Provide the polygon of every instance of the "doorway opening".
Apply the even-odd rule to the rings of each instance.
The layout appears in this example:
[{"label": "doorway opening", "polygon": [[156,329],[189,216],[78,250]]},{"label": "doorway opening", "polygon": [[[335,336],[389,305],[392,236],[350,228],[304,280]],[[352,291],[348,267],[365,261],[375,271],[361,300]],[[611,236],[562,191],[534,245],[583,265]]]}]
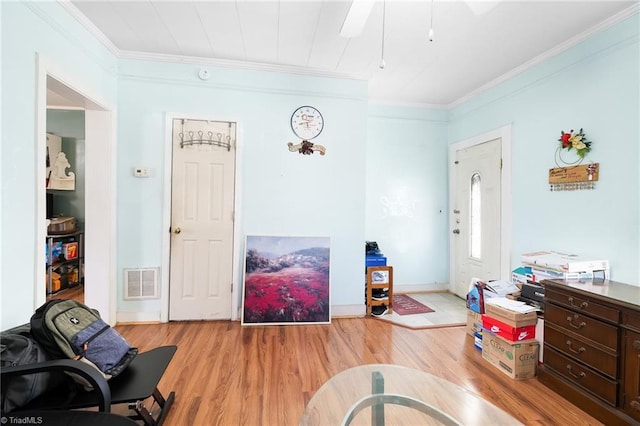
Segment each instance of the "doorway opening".
[{"label": "doorway opening", "polygon": [[[86,304],[98,310],[106,323],[115,324],[116,291],[115,266],[115,138],[113,108],[98,95],[86,89],[81,79],[43,56],[37,55],[36,150],[39,165],[36,169],[36,187],[37,201],[36,206],[37,228],[35,246],[44,249],[47,237],[46,204],[46,153],[47,109],[53,107],[84,111],[84,135],[85,139],[84,154],[85,173],[84,186],[85,197],[84,246],[84,299]],[[46,279],[46,262],[38,262],[34,270],[34,310],[45,302],[47,292],[44,283]]]}]

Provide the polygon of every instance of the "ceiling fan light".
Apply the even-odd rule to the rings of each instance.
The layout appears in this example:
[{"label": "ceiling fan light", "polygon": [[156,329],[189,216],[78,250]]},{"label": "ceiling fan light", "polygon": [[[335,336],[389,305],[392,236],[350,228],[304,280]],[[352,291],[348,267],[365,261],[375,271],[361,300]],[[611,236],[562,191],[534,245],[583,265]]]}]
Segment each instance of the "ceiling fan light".
[{"label": "ceiling fan light", "polygon": [[375,2],[374,0],[353,0],[343,23],[340,33],[341,37],[351,38],[360,35],[366,23]]}]

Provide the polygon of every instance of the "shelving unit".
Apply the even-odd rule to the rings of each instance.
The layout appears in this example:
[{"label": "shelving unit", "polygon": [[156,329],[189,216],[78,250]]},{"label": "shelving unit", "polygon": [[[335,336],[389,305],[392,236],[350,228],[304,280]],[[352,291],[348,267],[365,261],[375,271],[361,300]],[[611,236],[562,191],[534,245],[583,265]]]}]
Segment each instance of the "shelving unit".
[{"label": "shelving unit", "polygon": [[[389,309],[388,314],[393,312],[393,266],[375,266],[373,267],[367,267],[367,294],[366,298],[367,306],[367,315],[371,315],[372,307],[386,305]],[[382,300],[375,300],[372,298],[373,294],[373,289],[388,289],[388,297]]]},{"label": "shelving unit", "polygon": [[[84,255],[84,231],[77,231],[69,234],[47,235],[46,240],[46,249],[47,253],[46,262],[46,288],[47,294],[52,294],[64,289],[83,283]],[[60,277],[54,278],[54,274],[58,274]]]}]

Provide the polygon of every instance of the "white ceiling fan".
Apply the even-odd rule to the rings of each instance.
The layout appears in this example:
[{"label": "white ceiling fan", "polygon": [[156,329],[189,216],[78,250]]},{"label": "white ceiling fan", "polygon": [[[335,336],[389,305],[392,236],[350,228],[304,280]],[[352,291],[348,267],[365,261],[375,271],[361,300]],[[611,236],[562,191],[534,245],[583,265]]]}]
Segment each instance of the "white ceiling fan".
[{"label": "white ceiling fan", "polygon": [[[340,35],[346,38],[356,37],[360,35],[367,21],[376,0],[353,0],[341,28]],[[501,0],[490,1],[486,0],[464,0],[474,14],[479,15],[487,13],[497,6]],[[433,37],[432,25],[429,34],[431,40]],[[433,0],[431,0],[433,9]]]}]

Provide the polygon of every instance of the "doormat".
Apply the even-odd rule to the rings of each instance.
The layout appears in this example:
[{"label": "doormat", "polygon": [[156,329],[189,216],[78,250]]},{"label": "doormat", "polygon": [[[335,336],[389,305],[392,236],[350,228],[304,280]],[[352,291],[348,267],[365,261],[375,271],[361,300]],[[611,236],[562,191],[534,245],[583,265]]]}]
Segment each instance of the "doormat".
[{"label": "doormat", "polygon": [[422,314],[427,313],[434,312],[434,310],[405,294],[393,294],[393,312],[399,315],[405,315]]}]

